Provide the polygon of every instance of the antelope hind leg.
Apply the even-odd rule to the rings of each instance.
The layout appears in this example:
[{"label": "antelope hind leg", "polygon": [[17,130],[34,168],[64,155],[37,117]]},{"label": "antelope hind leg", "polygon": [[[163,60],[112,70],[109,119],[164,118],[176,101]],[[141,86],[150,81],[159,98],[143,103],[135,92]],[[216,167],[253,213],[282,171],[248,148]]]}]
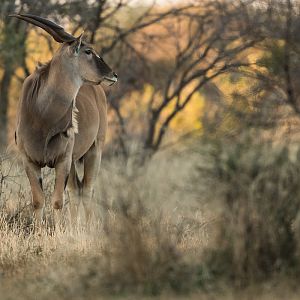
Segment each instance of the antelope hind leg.
[{"label": "antelope hind leg", "polygon": [[82,189],[82,184],[79,179],[77,173],[75,165],[75,162],[72,162],[69,179],[67,184],[69,196],[69,200],[70,216],[71,218],[70,223],[71,227],[77,224],[79,206],[80,204],[80,200]]},{"label": "antelope hind leg", "polygon": [[101,160],[101,154],[102,152],[100,146],[95,142],[84,156],[84,173],[82,191],[82,200],[85,212],[86,222],[88,224],[90,223],[91,215],[93,210],[92,207],[92,197],[94,186],[95,181],[99,172]]}]

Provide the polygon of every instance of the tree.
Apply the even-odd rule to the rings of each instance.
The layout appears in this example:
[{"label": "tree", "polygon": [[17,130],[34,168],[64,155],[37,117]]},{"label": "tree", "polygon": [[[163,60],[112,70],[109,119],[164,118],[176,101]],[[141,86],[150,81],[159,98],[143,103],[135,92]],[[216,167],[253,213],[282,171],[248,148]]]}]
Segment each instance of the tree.
[{"label": "tree", "polygon": [[26,23],[14,18],[9,18],[9,14],[14,12],[21,13],[29,12],[38,15],[42,13],[45,17],[46,15],[55,12],[60,8],[59,4],[51,1],[23,0],[18,1],[2,0],[0,11],[1,18],[0,23],[0,66],[3,71],[3,74],[0,80],[0,149],[5,147],[7,144],[7,131],[8,115],[7,117],[9,102],[9,91],[12,79],[18,67],[23,68],[23,73],[27,76],[31,73],[26,63],[27,52],[26,43],[28,32],[28,27]]},{"label": "tree", "polygon": [[13,1],[5,1],[1,7],[1,33],[0,37],[1,41],[0,45],[0,65],[3,70],[3,73],[0,84],[0,147],[6,145],[7,139],[6,135],[7,133],[7,120],[8,100],[8,95],[10,84],[16,68],[21,64],[26,64],[23,58],[24,56],[25,47],[17,47],[17,44],[25,45],[24,44],[26,33],[24,30],[24,27],[20,26],[19,22],[15,22],[8,19],[8,14],[11,12],[16,10],[16,3]]},{"label": "tree", "polygon": [[[135,55],[135,59],[143,61],[144,65],[143,69],[148,68],[145,76],[138,72],[135,82],[143,83],[150,82],[154,88],[148,100],[147,111],[145,118],[146,125],[144,131],[143,146],[150,156],[158,150],[169,127],[171,122],[190,104],[194,94],[200,91],[206,85],[222,74],[232,72],[252,64],[243,53],[254,46],[262,40],[259,23],[255,19],[253,12],[253,1],[244,2],[228,1],[199,1],[191,7],[186,7],[169,15],[158,23],[157,34],[152,36],[142,31],[125,42]],[[126,118],[120,114],[123,102],[122,98],[113,97],[112,103],[119,119],[124,136],[121,144],[126,144]],[[163,60],[152,59],[150,54],[161,48],[167,48],[168,54]],[[139,52],[138,43],[148,46],[148,51],[143,47],[143,52]],[[126,63],[121,69],[126,69]]]},{"label": "tree", "polygon": [[[104,0],[96,0],[88,1],[68,0],[61,3],[61,1],[31,1],[27,0],[17,1],[5,1],[5,5],[1,7],[2,20],[1,40],[2,49],[0,49],[1,65],[5,72],[0,82],[0,89],[2,86],[1,100],[0,105],[1,135],[0,144],[6,145],[7,123],[8,93],[11,80],[14,75],[17,68],[22,67],[26,76],[29,75],[29,69],[26,65],[26,57],[31,54],[26,52],[26,41],[29,27],[25,23],[15,19],[10,19],[6,16],[11,12],[28,12],[45,17],[49,17],[59,23],[68,24],[67,28],[71,23],[71,29],[73,34],[77,34],[79,30],[85,29],[85,37],[88,41],[97,45],[101,46],[102,53],[107,55],[112,54],[111,57],[118,57],[112,60],[115,65],[119,64],[120,59],[124,53],[124,46],[128,51],[127,39],[139,31],[182,9],[176,9],[172,8],[167,10],[162,13],[157,13],[154,5],[142,7],[130,20],[126,19],[131,10],[137,11],[131,5],[131,0],[125,0],[112,1]],[[50,51],[52,51],[52,45],[51,38],[45,34],[41,33],[48,41]],[[7,47],[11,49],[6,51]],[[134,51],[133,47],[130,51]]]}]

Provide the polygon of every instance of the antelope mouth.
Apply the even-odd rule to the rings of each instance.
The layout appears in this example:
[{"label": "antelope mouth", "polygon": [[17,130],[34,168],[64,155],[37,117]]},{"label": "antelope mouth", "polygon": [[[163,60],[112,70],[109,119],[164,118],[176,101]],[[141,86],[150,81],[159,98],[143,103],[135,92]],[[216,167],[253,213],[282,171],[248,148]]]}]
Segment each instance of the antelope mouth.
[{"label": "antelope mouth", "polygon": [[103,83],[106,85],[111,86],[117,82],[118,80],[116,76],[112,77],[106,77],[106,75],[103,79]]}]

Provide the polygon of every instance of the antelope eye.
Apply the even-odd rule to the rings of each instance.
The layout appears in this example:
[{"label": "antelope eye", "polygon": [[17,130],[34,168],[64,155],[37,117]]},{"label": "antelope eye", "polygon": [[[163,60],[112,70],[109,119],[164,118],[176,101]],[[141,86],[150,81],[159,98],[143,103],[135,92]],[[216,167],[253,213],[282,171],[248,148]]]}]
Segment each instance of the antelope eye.
[{"label": "antelope eye", "polygon": [[92,54],[92,51],[88,49],[84,51],[86,52],[85,53],[88,55]]}]

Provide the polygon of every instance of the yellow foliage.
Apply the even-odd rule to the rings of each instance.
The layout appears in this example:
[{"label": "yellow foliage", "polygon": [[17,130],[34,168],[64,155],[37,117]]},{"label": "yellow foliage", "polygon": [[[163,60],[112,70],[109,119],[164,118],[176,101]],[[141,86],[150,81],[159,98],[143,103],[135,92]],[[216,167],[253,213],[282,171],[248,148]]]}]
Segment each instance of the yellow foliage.
[{"label": "yellow foliage", "polygon": [[[148,115],[147,117],[149,102],[153,101],[152,106],[157,107],[162,100],[163,96],[159,93],[155,93],[154,86],[149,83],[143,87],[142,91],[135,91],[127,98],[122,103],[121,113],[127,121],[126,123],[127,131],[138,134],[142,134],[146,130]],[[202,126],[201,119],[203,116],[205,104],[205,97],[199,90],[193,96],[189,104],[174,118],[170,124],[171,131],[175,136],[198,129],[201,133]],[[30,72],[33,72],[38,61],[45,62],[49,61],[53,54],[49,49],[49,45],[55,51],[60,45],[55,42],[51,39],[47,40],[46,36],[41,30],[30,30],[28,38],[26,42],[26,48],[27,54],[26,61]],[[233,78],[229,75],[224,75],[213,81],[229,104],[232,103],[232,94],[238,92],[245,95],[249,89],[253,85],[254,80],[243,77]],[[11,84],[10,93],[10,119],[14,120],[9,122],[14,124],[17,100],[20,92],[21,82],[15,79]],[[248,62],[254,62],[261,58],[263,51],[251,49],[246,51],[244,55]],[[163,110],[159,124],[162,124],[166,118],[174,109],[176,98]],[[227,118],[223,123],[224,128],[231,128],[235,122],[234,118]],[[187,88],[182,91],[182,100],[194,87],[196,83],[191,83]],[[26,77],[21,68],[16,71],[17,77],[21,78]],[[239,109],[249,109],[246,103],[239,103]],[[112,123],[116,122],[110,116]]]},{"label": "yellow foliage", "polygon": [[38,31],[30,30],[28,38],[26,44],[26,49],[28,54],[26,58],[26,62],[31,72],[36,68],[37,62],[41,62],[44,63],[48,61],[52,58],[53,52],[52,54],[49,50],[49,43],[54,51],[59,47],[58,43],[54,42],[52,38],[47,41],[46,35],[42,32],[39,29]]},{"label": "yellow foliage", "polygon": [[200,130],[202,129],[202,125],[201,118],[203,116],[205,101],[203,96],[198,92],[196,92],[192,97],[190,104],[186,106],[186,107],[183,112],[181,112],[176,116],[172,122],[171,121],[170,128],[175,132],[181,134],[185,132],[188,132],[196,129]]},{"label": "yellow foliage", "polygon": [[[147,118],[148,108],[150,101],[153,101],[152,106],[156,106],[163,101],[161,93],[156,93],[153,99],[154,87],[150,84],[146,84],[141,91],[135,91],[125,100],[121,110],[122,114],[127,121],[127,127],[131,133],[138,134],[142,134],[147,124]],[[170,124],[170,129],[175,136],[180,135],[193,130],[202,128],[201,117],[203,115],[204,105],[204,97],[197,91],[192,97],[189,104],[185,108],[183,111],[179,112]],[[163,110],[160,121],[158,122],[160,126],[169,114],[173,111],[175,105],[175,101],[173,101]],[[182,100],[191,91],[192,85],[182,92]]]}]

